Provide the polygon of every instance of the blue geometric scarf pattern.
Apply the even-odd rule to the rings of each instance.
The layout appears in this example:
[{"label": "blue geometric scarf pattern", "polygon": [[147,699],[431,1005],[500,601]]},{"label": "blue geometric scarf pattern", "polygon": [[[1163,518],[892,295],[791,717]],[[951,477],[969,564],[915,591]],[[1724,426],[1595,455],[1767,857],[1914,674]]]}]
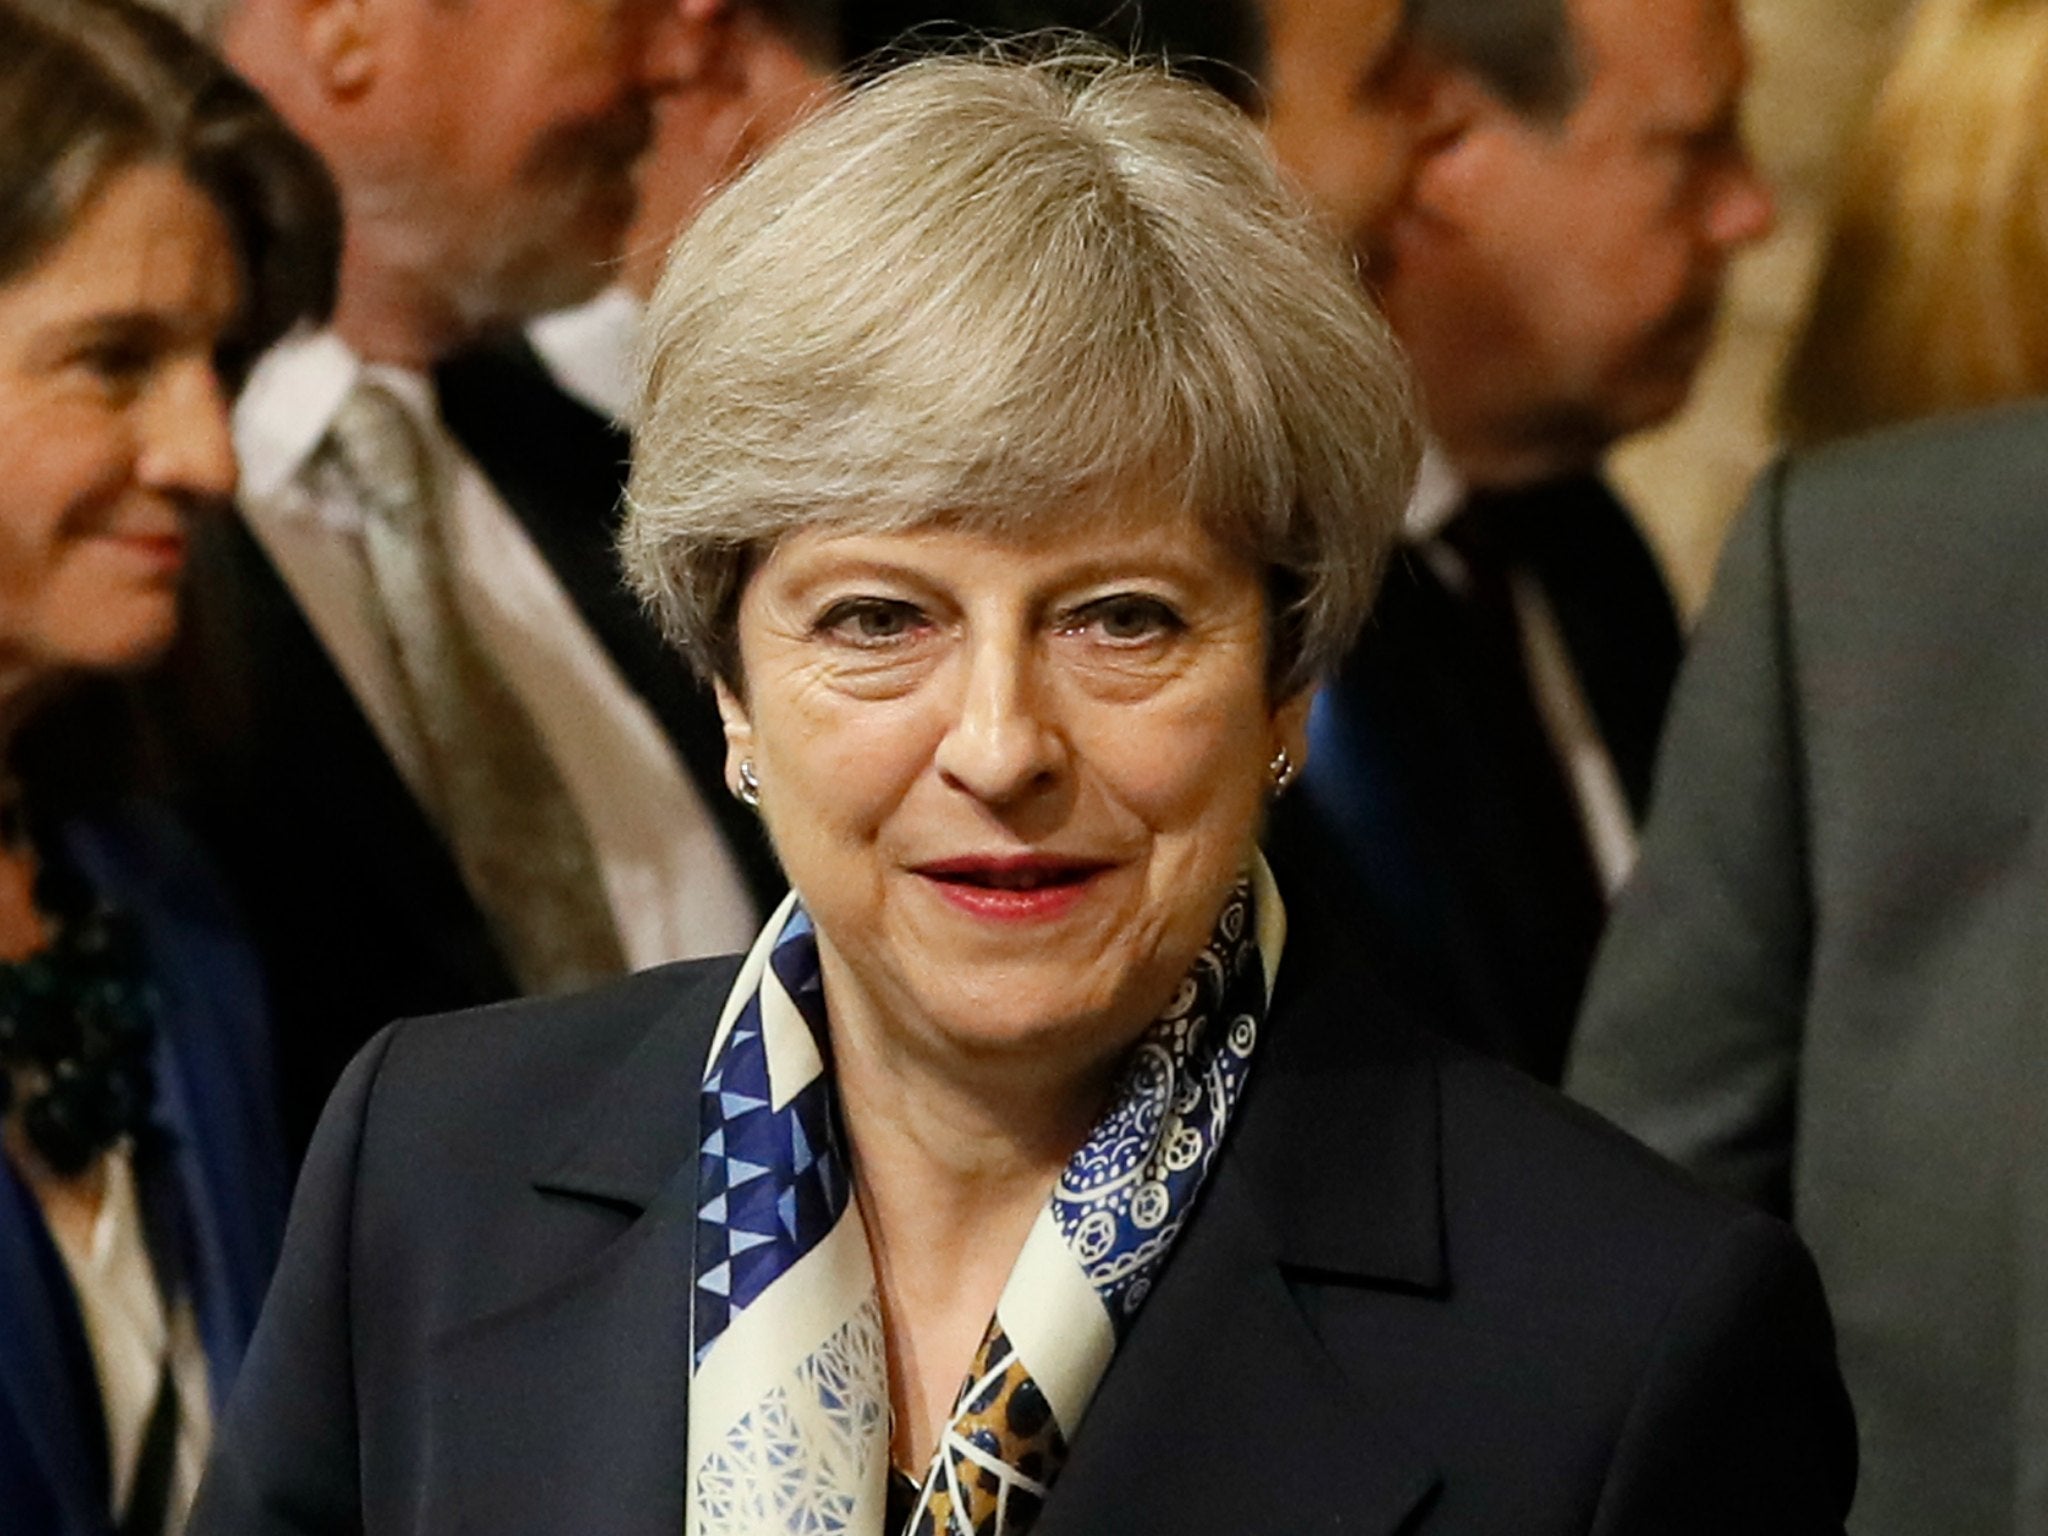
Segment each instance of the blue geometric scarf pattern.
[{"label": "blue geometric scarf pattern", "polygon": [[[844,1147],[828,1076],[814,1076],[780,1107],[775,1106],[758,992],[746,1005],[704,1083],[700,1101],[699,1209],[696,1233],[693,1351],[700,1362],[732,1319],[821,1241],[846,1210],[851,1193]],[[798,907],[787,922],[768,962],[783,993],[792,1000],[816,1042],[825,1040],[825,1004],[815,941],[807,914]]]}]

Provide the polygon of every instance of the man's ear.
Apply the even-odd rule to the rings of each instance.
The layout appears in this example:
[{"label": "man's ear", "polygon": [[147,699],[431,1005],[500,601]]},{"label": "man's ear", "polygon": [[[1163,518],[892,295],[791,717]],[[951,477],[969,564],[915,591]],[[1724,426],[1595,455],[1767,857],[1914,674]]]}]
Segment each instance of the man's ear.
[{"label": "man's ear", "polygon": [[753,736],[751,722],[744,702],[722,678],[713,683],[716,705],[722,721],[727,744],[725,775],[728,787],[736,796],[739,792],[741,763],[751,758],[753,751]]},{"label": "man's ear", "polygon": [[1404,95],[1404,108],[1415,128],[1416,160],[1408,211],[1430,221],[1460,225],[1470,182],[1486,156],[1491,132],[1517,123],[1515,112],[1467,70],[1432,60],[1426,52],[1419,53]]},{"label": "man's ear", "polygon": [[296,0],[295,11],[303,54],[323,93],[331,99],[348,100],[362,96],[375,80],[380,61],[379,53],[384,17],[377,0]]}]

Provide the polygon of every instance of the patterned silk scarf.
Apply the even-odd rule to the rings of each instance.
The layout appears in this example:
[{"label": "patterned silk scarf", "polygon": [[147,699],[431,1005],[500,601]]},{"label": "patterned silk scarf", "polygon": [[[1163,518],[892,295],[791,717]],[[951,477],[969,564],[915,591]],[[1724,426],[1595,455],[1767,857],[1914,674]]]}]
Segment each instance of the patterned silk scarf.
[{"label": "patterned silk scarf", "polygon": [[693,1295],[686,1536],[1023,1536],[1032,1527],[1102,1374],[1147,1297],[1212,1165],[1248,1072],[1284,936],[1284,914],[1264,862],[1256,861],[1170,1005],[1133,1047],[1110,1107],[1066,1167],[1011,1273],[905,1528],[889,1530],[890,1405],[881,1309],[831,1081],[820,1048],[828,1029],[814,928],[793,896],[775,913],[746,961],[725,1006],[702,1085],[699,1195]]}]

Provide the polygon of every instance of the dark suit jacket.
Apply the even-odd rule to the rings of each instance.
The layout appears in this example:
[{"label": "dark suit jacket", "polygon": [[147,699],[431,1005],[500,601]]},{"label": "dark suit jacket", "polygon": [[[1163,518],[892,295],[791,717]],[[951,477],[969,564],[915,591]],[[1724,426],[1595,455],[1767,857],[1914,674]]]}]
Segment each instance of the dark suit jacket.
[{"label": "dark suit jacket", "polygon": [[[515,994],[513,978],[444,841],[411,793],[273,566],[240,521],[220,520],[205,530],[194,558],[191,621],[169,675],[165,735],[175,742],[185,810],[248,914],[275,993],[280,1078],[290,1144],[301,1149],[341,1069],[379,1027],[399,1016],[479,1005]],[[445,421],[518,518],[629,685],[646,700],[697,784],[764,908],[782,889],[757,821],[723,792],[723,740],[713,705],[680,658],[668,651],[622,586],[612,549],[628,445],[611,425],[559,392],[527,351],[498,348],[469,354],[441,367],[436,380]]]},{"label": "dark suit jacket", "polygon": [[[1416,1006],[1456,1040],[1555,1083],[1607,905],[1588,857],[1577,806],[1542,724],[1510,617],[1448,589],[1417,550],[1399,553],[1364,633],[1319,705],[1314,749],[1302,783],[1277,809],[1269,838],[1276,866],[1338,909],[1356,913],[1365,931],[1392,945]],[[1597,477],[1586,476],[1472,499],[1468,505],[1487,529],[1484,563],[1527,570],[1541,584],[1625,792],[1640,812],[1681,644],[1677,618],[1660,569],[1627,511]]]},{"label": "dark suit jacket", "polygon": [[[177,827],[157,813],[132,808],[69,827],[66,849],[94,888],[139,921],[156,1003],[157,1142],[137,1157],[138,1185],[146,1212],[186,1275],[217,1395],[232,1381],[252,1332],[283,1227],[286,1175],[271,1099],[262,987],[226,903]],[[103,1414],[84,1328],[68,1279],[31,1193],[0,1157],[0,1529],[17,1536],[112,1536],[110,1477]]]},{"label": "dark suit jacket", "polygon": [[[1854,1477],[1853,1427],[1835,1368],[1826,1310],[1806,1255],[1782,1225],[1698,1192],[1634,1145],[1515,1074],[1406,1027],[1303,921],[1290,945],[1246,1099],[1194,1219],[1096,1395],[1037,1529],[1041,1536],[1232,1536],[1269,1531],[1761,1536],[1840,1532]],[[212,1466],[192,1536],[357,1532],[671,1536],[682,1527],[699,1079],[734,961],[650,971],[605,992],[403,1025],[381,1037],[347,1074],[309,1158],[278,1283]]]},{"label": "dark suit jacket", "polygon": [[1720,1188],[1794,1217],[1817,1257],[1841,1322],[1843,1363],[1864,1420],[1867,1476],[1858,1530],[1872,1536],[2014,1536],[2048,1530],[2048,787],[2048,407],[2030,406],[1907,431],[1785,462],[1766,475],[1730,542],[1678,696],[1640,865],[1595,970],[1570,1089]]}]

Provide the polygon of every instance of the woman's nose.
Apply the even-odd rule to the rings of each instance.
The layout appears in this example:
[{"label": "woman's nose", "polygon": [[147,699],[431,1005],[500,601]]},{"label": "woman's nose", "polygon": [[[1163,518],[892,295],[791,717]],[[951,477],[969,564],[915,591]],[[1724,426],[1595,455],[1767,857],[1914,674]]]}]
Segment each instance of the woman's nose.
[{"label": "woman's nose", "polygon": [[1744,146],[1738,141],[1735,158],[1717,188],[1708,210],[1707,227],[1710,240],[1721,249],[1732,251],[1749,245],[1770,234],[1777,222],[1776,200],[1771,184]]},{"label": "woman's nose", "polygon": [[193,361],[169,368],[144,398],[140,408],[137,478],[147,487],[195,503],[225,502],[233,495],[238,480],[227,399],[211,363]]},{"label": "woman's nose", "polygon": [[995,806],[1014,803],[1056,783],[1067,761],[1065,739],[1049,712],[1026,646],[990,643],[969,658],[958,709],[935,754],[936,767],[950,785]]}]

